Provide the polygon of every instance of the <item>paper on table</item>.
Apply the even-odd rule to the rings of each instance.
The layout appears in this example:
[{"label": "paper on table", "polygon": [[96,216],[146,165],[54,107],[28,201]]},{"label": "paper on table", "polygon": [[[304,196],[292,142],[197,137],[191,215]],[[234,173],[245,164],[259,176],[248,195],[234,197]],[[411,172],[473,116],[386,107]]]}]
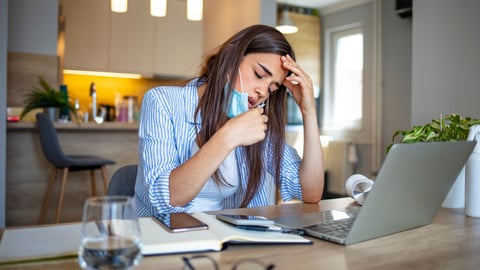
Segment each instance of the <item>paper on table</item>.
[{"label": "paper on table", "polygon": [[27,228],[13,228],[5,229],[0,244],[0,264],[19,262],[43,259],[58,258],[69,256],[76,256],[81,238],[81,224],[76,224],[55,225]]}]

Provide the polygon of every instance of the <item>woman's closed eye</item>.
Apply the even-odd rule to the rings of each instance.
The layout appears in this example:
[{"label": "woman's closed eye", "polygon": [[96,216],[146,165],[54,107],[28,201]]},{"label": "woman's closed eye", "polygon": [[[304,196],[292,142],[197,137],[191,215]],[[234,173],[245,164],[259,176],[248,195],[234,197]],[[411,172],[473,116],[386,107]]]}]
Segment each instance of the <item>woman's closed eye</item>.
[{"label": "woman's closed eye", "polygon": [[[268,89],[269,93],[270,94],[275,91],[279,89],[280,87],[279,83],[275,82],[273,82],[269,85]],[[259,73],[255,71],[254,72],[255,76],[259,79],[263,79],[267,77],[268,76],[264,76]]]}]

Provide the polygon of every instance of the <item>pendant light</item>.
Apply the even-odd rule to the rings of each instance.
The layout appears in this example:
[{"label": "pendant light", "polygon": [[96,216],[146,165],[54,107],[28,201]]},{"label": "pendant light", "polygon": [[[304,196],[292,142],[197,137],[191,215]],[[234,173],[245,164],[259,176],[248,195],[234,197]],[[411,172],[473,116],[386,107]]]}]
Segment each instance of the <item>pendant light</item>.
[{"label": "pendant light", "polygon": [[167,0],[150,0],[150,12],[151,16],[158,17],[165,17],[167,12]]},{"label": "pendant light", "polygon": [[286,34],[292,34],[297,32],[298,31],[298,27],[296,27],[290,18],[289,15],[288,7],[286,6],[285,6],[282,12],[280,19],[277,24],[276,29],[280,31],[281,33]]},{"label": "pendant light", "polygon": [[203,0],[187,0],[187,19],[191,21],[201,21],[203,16]]},{"label": "pendant light", "polygon": [[119,13],[123,13],[127,12],[128,6],[128,0],[112,0],[110,1],[111,5],[111,11],[114,12]]}]

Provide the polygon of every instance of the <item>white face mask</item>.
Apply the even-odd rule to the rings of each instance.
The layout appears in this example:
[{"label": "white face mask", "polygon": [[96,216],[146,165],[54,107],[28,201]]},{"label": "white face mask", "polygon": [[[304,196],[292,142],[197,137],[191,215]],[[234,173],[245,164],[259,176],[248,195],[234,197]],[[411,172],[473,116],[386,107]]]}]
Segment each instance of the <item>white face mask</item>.
[{"label": "white face mask", "polygon": [[[227,115],[229,118],[233,118],[249,110],[248,103],[248,93],[244,93],[243,83],[240,68],[239,70],[239,75],[241,87],[242,92],[240,92],[235,89],[233,89],[232,95],[231,95],[227,105],[226,110]],[[225,95],[228,91],[229,87],[229,83],[227,83],[224,88]]]}]

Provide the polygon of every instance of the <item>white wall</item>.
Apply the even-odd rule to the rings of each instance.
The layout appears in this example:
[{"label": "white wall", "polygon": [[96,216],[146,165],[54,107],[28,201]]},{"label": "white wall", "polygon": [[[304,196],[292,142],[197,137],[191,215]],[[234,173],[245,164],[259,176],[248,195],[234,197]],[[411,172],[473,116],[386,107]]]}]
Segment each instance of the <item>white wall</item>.
[{"label": "white wall", "polygon": [[10,0],[8,8],[8,23],[9,27],[8,38],[8,51],[27,53],[50,55],[57,55],[58,12],[58,0]]},{"label": "white wall", "polygon": [[381,152],[385,157],[386,149],[391,143],[391,138],[396,130],[403,130],[411,128],[411,109],[412,95],[411,87],[412,47],[412,20],[407,18],[403,19],[398,16],[395,12],[395,0],[382,0],[382,80],[381,84],[382,92],[382,119]]},{"label": "white wall", "polygon": [[275,26],[277,22],[277,1],[275,0],[260,0],[260,23],[263,24],[268,25]]},{"label": "white wall", "polygon": [[412,77],[412,124],[423,124],[427,123],[443,114],[457,113],[466,116],[480,118],[480,37],[478,27],[480,23],[480,1],[476,0],[418,0],[413,2]]},{"label": "white wall", "polygon": [[0,229],[5,227],[6,197],[6,104],[7,96],[6,98],[7,84],[7,50],[8,28],[8,8],[9,0],[0,0]]},{"label": "white wall", "polygon": [[6,197],[6,133],[7,67],[7,55],[8,51],[36,54],[53,55],[57,55],[58,10],[58,0],[0,0],[0,227],[5,227]]}]

